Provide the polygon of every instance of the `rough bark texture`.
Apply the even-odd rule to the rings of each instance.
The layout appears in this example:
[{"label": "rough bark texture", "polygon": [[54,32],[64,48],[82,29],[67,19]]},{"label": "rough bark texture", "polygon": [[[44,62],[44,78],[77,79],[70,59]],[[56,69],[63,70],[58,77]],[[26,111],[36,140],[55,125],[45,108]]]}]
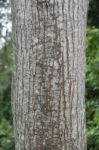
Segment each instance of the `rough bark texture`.
[{"label": "rough bark texture", "polygon": [[12,88],[12,97],[13,119],[15,131],[15,144],[16,150],[86,150],[85,137],[85,126],[84,103],[84,83],[85,73],[84,69],[85,65],[85,55],[84,46],[86,22],[87,2],[86,0],[13,0],[12,3],[13,27],[13,36],[14,58],[14,66]]}]

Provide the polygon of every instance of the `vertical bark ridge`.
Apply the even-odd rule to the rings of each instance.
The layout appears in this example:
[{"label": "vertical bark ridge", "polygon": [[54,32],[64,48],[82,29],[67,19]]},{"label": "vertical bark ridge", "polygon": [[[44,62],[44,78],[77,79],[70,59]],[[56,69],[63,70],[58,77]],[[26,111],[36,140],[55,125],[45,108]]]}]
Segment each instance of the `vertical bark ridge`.
[{"label": "vertical bark ridge", "polygon": [[14,53],[14,68],[12,86],[12,97],[13,119],[15,131],[16,146],[16,150],[85,150],[85,135],[84,100],[84,71],[85,55],[84,48],[85,30],[87,6],[87,2],[84,0],[31,0],[12,0],[13,22],[13,41]]}]

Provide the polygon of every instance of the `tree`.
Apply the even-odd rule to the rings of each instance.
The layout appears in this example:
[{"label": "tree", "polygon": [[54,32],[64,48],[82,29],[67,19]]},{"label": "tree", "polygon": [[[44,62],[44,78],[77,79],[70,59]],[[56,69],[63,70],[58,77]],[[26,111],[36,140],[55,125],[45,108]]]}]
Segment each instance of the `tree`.
[{"label": "tree", "polygon": [[86,24],[87,4],[87,0],[62,0],[64,1],[56,0],[13,0],[12,3],[13,27],[13,36],[14,58],[14,66],[12,86],[12,97],[13,119],[15,132],[15,136],[16,150],[82,150],[86,150],[85,131],[85,115],[84,108],[85,66],[85,32]]}]

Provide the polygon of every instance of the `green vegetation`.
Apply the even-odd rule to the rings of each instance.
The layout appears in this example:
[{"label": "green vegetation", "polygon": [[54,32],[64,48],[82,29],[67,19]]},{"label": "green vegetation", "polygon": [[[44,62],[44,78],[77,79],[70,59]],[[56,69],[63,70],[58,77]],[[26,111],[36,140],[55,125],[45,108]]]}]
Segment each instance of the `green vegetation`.
[{"label": "green vegetation", "polygon": [[88,0],[90,1],[89,6],[88,19],[88,26],[94,26],[98,28],[99,28],[99,0]]},{"label": "green vegetation", "polygon": [[87,134],[88,150],[99,150],[99,29],[93,28],[89,29],[88,28],[87,35],[87,46],[86,53],[87,57],[86,76],[86,112],[87,130]]},{"label": "green vegetation", "polygon": [[13,133],[12,126],[12,122],[11,105],[11,82],[12,66],[12,52],[11,41],[6,41],[6,42],[5,46],[1,49],[0,50],[0,150],[14,150],[13,146],[14,144]]}]

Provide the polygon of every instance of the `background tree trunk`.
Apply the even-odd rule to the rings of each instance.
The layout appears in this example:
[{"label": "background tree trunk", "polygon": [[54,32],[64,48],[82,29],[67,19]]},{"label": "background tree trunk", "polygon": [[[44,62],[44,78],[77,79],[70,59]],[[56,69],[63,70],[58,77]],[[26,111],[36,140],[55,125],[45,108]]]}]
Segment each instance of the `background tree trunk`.
[{"label": "background tree trunk", "polygon": [[85,41],[86,16],[87,8],[87,4],[86,0],[13,0],[12,3],[13,27],[13,36],[14,58],[14,66],[12,88],[12,98],[13,118],[15,133],[15,144],[16,150],[86,150],[85,137],[85,126],[84,103],[84,97],[85,93],[84,89],[85,71],[85,53],[84,49]]}]

